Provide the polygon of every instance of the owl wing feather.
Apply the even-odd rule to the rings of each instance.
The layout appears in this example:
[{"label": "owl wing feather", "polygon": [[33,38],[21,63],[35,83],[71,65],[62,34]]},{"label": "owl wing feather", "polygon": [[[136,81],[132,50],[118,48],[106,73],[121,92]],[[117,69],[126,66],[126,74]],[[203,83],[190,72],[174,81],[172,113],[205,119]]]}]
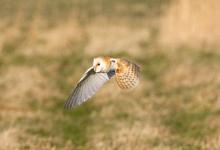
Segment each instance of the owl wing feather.
[{"label": "owl wing feather", "polygon": [[93,68],[94,67],[92,67],[87,70],[77,84],[76,88],[74,89],[69,97],[65,103],[65,108],[70,109],[74,107],[75,106],[79,105],[87,100],[97,92],[104,84],[106,82],[110,79],[115,75],[115,71],[112,71],[112,70],[106,73],[96,73]]},{"label": "owl wing feather", "polygon": [[139,84],[140,78],[140,67],[136,64],[125,59],[120,59],[119,58],[118,63],[116,70],[116,79],[118,86],[122,89],[131,89],[135,87]]}]

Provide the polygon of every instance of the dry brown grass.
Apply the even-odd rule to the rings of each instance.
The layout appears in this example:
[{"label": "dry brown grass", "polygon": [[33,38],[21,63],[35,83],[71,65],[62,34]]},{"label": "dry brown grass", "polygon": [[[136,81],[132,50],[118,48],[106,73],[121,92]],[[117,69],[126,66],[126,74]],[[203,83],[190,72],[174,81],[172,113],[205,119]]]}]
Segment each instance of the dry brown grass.
[{"label": "dry brown grass", "polygon": [[85,35],[84,30],[78,23],[73,20],[69,20],[71,21],[66,21],[65,23],[61,23],[51,28],[47,29],[42,29],[38,27],[32,28],[29,32],[27,43],[22,49],[23,53],[26,55],[34,55],[53,56],[66,55],[70,53],[73,48],[76,47],[76,43],[84,42]]},{"label": "dry brown grass", "polygon": [[218,0],[211,0],[207,1],[199,0],[195,1],[187,0],[181,0],[177,1],[174,1],[162,18],[160,26],[161,24],[160,42],[170,47],[174,47],[185,44],[190,45],[194,47],[201,47],[207,45],[215,46],[219,47],[220,31],[220,23],[218,18],[220,17],[220,10],[219,8],[220,4]]},{"label": "dry brown grass", "polygon": [[[164,136],[166,131],[156,126],[152,126],[148,121],[148,124],[143,124],[138,122],[134,122],[132,126],[128,126],[128,124],[118,123],[116,123],[116,128],[115,126],[114,132],[108,133],[109,134],[97,132],[94,136],[92,136],[89,143],[94,146],[95,149],[104,149],[108,150],[113,149],[126,149],[130,150],[134,149],[134,150],[155,149],[161,149],[158,147],[162,147],[166,149],[167,149],[166,146],[159,145],[156,147],[151,147],[152,138],[153,139],[157,139],[162,138],[160,135],[162,132]],[[142,143],[146,143],[147,144],[142,144]]]},{"label": "dry brown grass", "polygon": [[130,27],[127,25],[123,23],[108,23],[99,21],[92,24],[89,24],[87,28],[89,42],[85,49],[87,53],[88,54],[92,55],[97,54],[103,54],[119,52],[124,52],[132,55],[139,56],[141,55],[142,48],[141,47],[141,43],[142,43],[149,40],[150,36],[150,29],[148,25],[147,24],[140,28],[141,27]]},{"label": "dry brown grass", "polygon": [[20,67],[21,66],[17,67],[8,67],[5,71],[1,76],[1,81],[0,83],[3,88],[1,91],[1,97],[2,101],[1,102],[7,105],[8,104],[14,106],[20,106],[18,105],[24,106],[28,103],[27,102],[33,99],[36,99],[42,102],[52,94],[57,94],[59,93],[56,89],[42,74],[39,70],[38,68],[22,66]]},{"label": "dry brown grass", "polygon": [[16,150],[20,149],[19,148],[19,143],[17,139],[17,136],[19,132],[19,129],[10,128],[6,130],[1,133],[0,138],[1,138],[0,145],[0,149]]},{"label": "dry brown grass", "polygon": [[182,86],[191,87],[203,84],[208,84],[212,83],[215,84],[219,84],[220,82],[220,73],[218,69],[214,67],[213,68],[211,72],[210,69],[210,68],[202,66],[194,66],[191,64],[183,64],[179,65],[176,65],[168,70],[163,77],[165,79],[163,79],[166,85],[170,87],[175,87]]},{"label": "dry brown grass", "polygon": [[212,137],[208,137],[205,141],[202,142],[202,149],[206,150],[210,150],[210,149],[214,150],[218,150],[220,146],[220,140],[219,133],[217,133],[216,136]]}]

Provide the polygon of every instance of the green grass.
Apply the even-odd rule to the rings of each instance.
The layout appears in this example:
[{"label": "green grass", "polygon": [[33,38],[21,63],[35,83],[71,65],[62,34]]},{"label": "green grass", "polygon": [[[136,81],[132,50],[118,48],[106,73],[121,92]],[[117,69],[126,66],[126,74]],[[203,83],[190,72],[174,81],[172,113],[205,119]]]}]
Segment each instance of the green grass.
[{"label": "green grass", "polygon": [[213,132],[213,130],[205,123],[205,119],[207,119],[212,113],[207,110],[196,110],[195,112],[191,110],[188,109],[184,110],[180,109],[179,110],[175,110],[175,111],[170,113],[170,114],[165,120],[165,124],[170,127],[171,131],[176,134],[181,136],[182,138],[197,139],[201,139],[211,132]]},{"label": "green grass", "polygon": [[[81,145],[85,144],[87,141],[87,133],[88,127],[92,125],[93,124],[93,120],[91,119],[90,114],[92,113],[93,109],[96,110],[88,105],[84,105],[84,106],[76,108],[74,111],[64,111],[64,116],[67,116],[67,118],[63,120],[57,120],[53,128],[59,134],[63,136],[66,140],[70,140],[75,144],[80,146]],[[57,134],[56,132],[55,135]]]},{"label": "green grass", "polygon": [[145,75],[145,77],[150,79],[151,80],[156,80],[169,66],[169,60],[165,55],[161,54],[153,56],[147,56],[142,64],[143,64],[143,75]]},{"label": "green grass", "polygon": [[194,107],[192,108],[196,110],[192,110],[191,108],[177,108],[172,110],[168,110],[171,111],[162,119],[164,124],[168,127],[173,136],[168,142],[168,144],[172,146],[174,149],[179,148],[189,150],[200,150],[203,148],[198,143],[203,140],[207,137],[210,137],[211,135],[215,135],[216,130],[217,132],[217,127],[210,126],[209,122],[206,120],[210,117],[216,116],[217,117],[218,112],[214,112],[209,109],[203,108],[198,108]]}]

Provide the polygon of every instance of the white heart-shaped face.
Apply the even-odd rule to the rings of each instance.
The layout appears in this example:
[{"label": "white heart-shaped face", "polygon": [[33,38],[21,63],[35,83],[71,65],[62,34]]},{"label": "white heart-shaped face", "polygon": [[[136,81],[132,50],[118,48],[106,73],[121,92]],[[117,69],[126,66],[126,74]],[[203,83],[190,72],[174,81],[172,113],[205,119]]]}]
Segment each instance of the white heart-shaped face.
[{"label": "white heart-shaped face", "polygon": [[94,71],[98,73],[99,72],[106,72],[108,70],[107,65],[107,64],[103,58],[95,58],[93,61],[93,65]]}]

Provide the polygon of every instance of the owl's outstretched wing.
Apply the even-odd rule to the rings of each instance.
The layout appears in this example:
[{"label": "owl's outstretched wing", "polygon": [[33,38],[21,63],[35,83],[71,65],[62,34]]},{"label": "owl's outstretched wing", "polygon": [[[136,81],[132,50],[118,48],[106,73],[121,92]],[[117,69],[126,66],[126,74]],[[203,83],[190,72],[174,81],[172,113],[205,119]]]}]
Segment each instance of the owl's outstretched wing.
[{"label": "owl's outstretched wing", "polygon": [[115,75],[115,73],[114,71],[110,71],[107,73],[96,73],[92,67],[90,68],[89,68],[83,76],[78,83],[76,87],[71,94],[65,103],[65,108],[69,109],[75,106],[79,105],[87,100],[97,92],[103,85],[106,82],[110,79]]},{"label": "owl's outstretched wing", "polygon": [[122,89],[131,89],[135,87],[139,84],[140,78],[140,67],[136,64],[125,59],[118,59],[118,63],[116,70],[116,79],[118,86]]}]

